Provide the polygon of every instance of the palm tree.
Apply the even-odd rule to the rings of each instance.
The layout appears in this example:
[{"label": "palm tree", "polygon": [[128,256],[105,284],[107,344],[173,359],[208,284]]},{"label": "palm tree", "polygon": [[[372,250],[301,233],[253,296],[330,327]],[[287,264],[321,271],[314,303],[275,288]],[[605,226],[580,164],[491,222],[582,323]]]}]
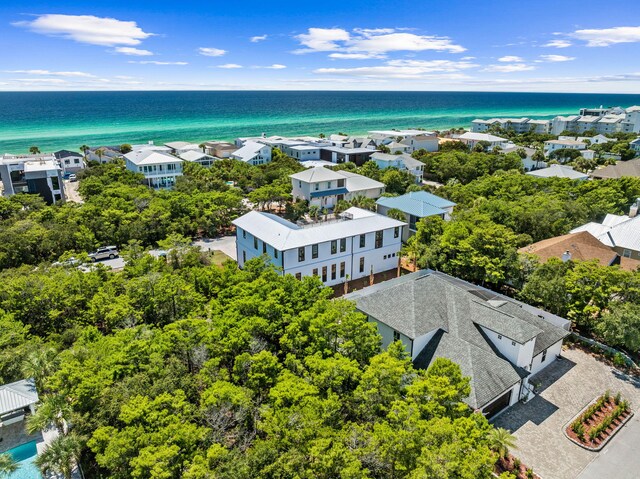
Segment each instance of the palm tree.
[{"label": "palm tree", "polygon": [[201,148],[203,153],[205,153],[206,146],[205,143],[198,144],[199,148]]},{"label": "palm tree", "polygon": [[487,437],[489,443],[489,447],[498,454],[500,458],[507,458],[510,449],[515,449],[516,447],[515,443],[516,439],[509,431],[503,428],[495,428],[490,431]]},{"label": "palm tree", "polygon": [[29,149],[30,154],[36,155],[34,154],[39,154],[41,153],[40,149],[36,146],[31,146]]},{"label": "palm tree", "polygon": [[71,479],[73,470],[74,470],[79,460],[80,454],[82,450],[82,442],[79,436],[74,433],[67,435],[63,435],[59,436],[50,443],[43,452],[36,457],[35,463],[40,469],[45,476],[51,474],[60,474],[66,479]]},{"label": "palm tree", "polygon": [[29,434],[48,429],[51,425],[55,426],[60,434],[65,434],[67,431],[67,422],[72,411],[71,405],[62,395],[47,395],[41,402],[34,413],[27,418],[26,425],[26,429]]},{"label": "palm tree", "polygon": [[56,351],[50,347],[44,347],[32,351],[25,359],[22,364],[22,372],[25,376],[34,378],[35,383],[37,388],[41,393],[45,392],[44,382],[46,378],[50,376],[55,371],[57,364]]},{"label": "palm tree", "polygon": [[5,454],[0,454],[0,478],[8,477],[19,468],[19,465],[12,456],[7,453],[3,453]]},{"label": "palm tree", "polygon": [[386,215],[390,218],[395,219],[399,221],[406,221],[406,216],[404,212],[396,208],[392,208],[388,210]]},{"label": "palm tree", "polygon": [[102,157],[105,151],[104,148],[100,147],[102,148],[97,148],[95,151],[95,153],[99,158],[100,163],[102,163]]},{"label": "palm tree", "polygon": [[83,154],[84,160],[86,163],[87,159],[87,153],[90,149],[90,147],[88,145],[84,144],[82,145],[81,145],[79,149]]}]

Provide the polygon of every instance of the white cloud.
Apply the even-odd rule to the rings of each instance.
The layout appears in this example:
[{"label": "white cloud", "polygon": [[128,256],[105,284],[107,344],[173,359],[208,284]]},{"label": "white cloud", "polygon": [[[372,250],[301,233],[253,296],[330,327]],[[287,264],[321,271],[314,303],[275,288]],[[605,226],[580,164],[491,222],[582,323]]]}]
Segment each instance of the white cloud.
[{"label": "white cloud", "polygon": [[497,65],[489,65],[482,71],[491,72],[508,73],[525,71],[534,70],[536,67],[522,63],[511,63],[513,64]]},{"label": "white cloud", "polygon": [[553,40],[541,46],[545,47],[564,48],[566,48],[572,46],[571,42],[567,40]]},{"label": "white cloud", "polygon": [[134,56],[151,56],[154,54],[148,50],[135,48],[131,47],[118,47],[114,49],[114,52]]},{"label": "white cloud", "polygon": [[[340,28],[309,28],[308,32],[295,37],[304,48],[298,49],[294,53],[326,52],[331,51],[346,54],[356,54],[361,55],[350,59],[364,59],[364,55],[372,55],[380,57],[389,52],[398,51],[446,51],[452,53],[461,53],[467,49],[452,42],[449,38],[430,35],[419,35],[388,28],[378,29],[354,29],[352,33]],[[331,58],[349,58],[334,55]]]},{"label": "white cloud", "polygon": [[294,52],[295,53],[302,53],[337,50],[340,48],[338,41],[348,41],[351,35],[346,30],[338,28],[324,29],[326,28],[309,28],[308,33],[297,35],[295,38],[307,49],[301,49]]},{"label": "white cloud", "polygon": [[278,64],[273,64],[265,67],[263,68],[276,70],[282,69],[286,69],[287,68],[286,65]]},{"label": "white cloud", "polygon": [[14,81],[33,84],[68,84],[67,80],[50,78],[51,79],[31,78],[17,78],[12,80]]},{"label": "white cloud", "polygon": [[243,66],[238,64],[230,63],[226,64],[218,65],[217,68],[228,69],[238,69],[243,68]]},{"label": "white cloud", "polygon": [[536,60],[536,62],[549,62],[553,63],[558,62],[563,62],[575,60],[575,57],[571,57],[562,55],[540,55],[540,60]]},{"label": "white cloud", "polygon": [[525,61],[522,57],[516,56],[505,56],[498,58],[499,63],[500,62],[513,63],[521,63]]},{"label": "white cloud", "polygon": [[145,32],[133,21],[123,21],[112,18],[100,17],[89,15],[42,14],[33,20],[13,23],[14,26],[24,27],[36,33],[70,39],[82,43],[107,46],[126,45],[137,45],[153,34]]},{"label": "white cloud", "polygon": [[260,42],[266,40],[268,37],[268,35],[264,34],[265,35],[254,36],[250,38],[250,41],[254,43]]},{"label": "white cloud", "polygon": [[427,61],[423,60],[391,60],[380,66],[345,68],[321,68],[314,70],[314,73],[323,74],[358,76],[373,78],[396,78],[403,79],[433,77],[433,73],[446,73],[449,75],[439,75],[440,77],[453,78],[463,78],[467,76],[456,73],[461,71],[478,67],[478,65],[462,61],[436,60]]},{"label": "white cloud", "polygon": [[173,62],[169,61],[153,61],[147,60],[149,61],[129,61],[128,63],[146,64],[159,65],[188,65],[188,62],[178,61]]},{"label": "white cloud", "polygon": [[465,57],[461,57],[460,60],[467,61],[471,60],[475,60],[477,58],[473,56],[463,56]]},{"label": "white cloud", "polygon": [[222,49],[206,47],[201,47],[197,50],[202,56],[217,57],[222,56],[227,53],[227,51]]},{"label": "white cloud", "polygon": [[381,59],[387,57],[381,54],[375,53],[332,53],[327,56],[333,59],[357,60],[374,59]]},{"label": "white cloud", "polygon": [[577,30],[568,36],[581,40],[586,41],[588,47],[602,47],[620,43],[629,43],[640,42],[640,26],[634,27],[617,27],[601,29],[585,29]]},{"label": "white cloud", "polygon": [[88,73],[76,71],[60,71],[38,70],[11,70],[9,71],[5,71],[5,73],[25,74],[30,75],[54,76],[73,77],[80,77],[89,78],[96,77],[93,75]]}]

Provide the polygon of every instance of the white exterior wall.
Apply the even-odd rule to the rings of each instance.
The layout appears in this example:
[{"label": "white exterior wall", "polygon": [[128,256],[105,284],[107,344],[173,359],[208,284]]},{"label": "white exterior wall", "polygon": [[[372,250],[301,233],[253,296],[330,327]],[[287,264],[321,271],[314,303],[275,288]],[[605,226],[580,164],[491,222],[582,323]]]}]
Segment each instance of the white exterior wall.
[{"label": "white exterior wall", "polygon": [[549,365],[558,357],[561,356],[562,348],[562,340],[547,348],[546,358],[543,364],[542,360],[542,352],[533,358],[531,370],[532,375],[536,374]]},{"label": "white exterior wall", "polygon": [[[377,321],[373,318],[369,316],[368,318],[370,322],[376,323],[378,331],[382,338],[382,342],[381,347],[386,350],[393,341],[394,329],[387,325],[383,323]],[[400,340],[403,344],[406,351],[410,354],[412,350],[413,344],[412,340],[399,332],[400,336]]]},{"label": "white exterior wall", "polygon": [[413,348],[411,352],[411,356],[412,362],[419,355],[429,342],[434,336],[438,330],[438,328],[426,334],[421,336],[420,336],[413,341]]},{"label": "white exterior wall", "polygon": [[[375,232],[367,233],[365,237],[365,247],[360,249],[359,236],[351,237],[346,237],[346,248],[344,252],[340,252],[340,239],[336,240],[336,253],[331,255],[331,241],[318,243],[318,258],[312,258],[312,244],[305,245],[305,259],[302,263],[298,261],[298,248],[278,252],[278,258],[274,259],[274,248],[270,245],[266,245],[266,253],[269,257],[272,264],[283,268],[284,274],[295,274],[300,273],[302,277],[313,275],[313,270],[318,269],[318,276],[322,277],[323,266],[327,268],[327,280],[323,283],[328,286],[332,286],[344,283],[348,275],[350,280],[368,277],[373,269],[374,274],[397,268],[401,246],[402,233],[400,230],[398,238],[394,238],[394,228],[390,228],[383,231],[383,246],[375,249]],[[236,249],[239,267],[243,268],[245,256],[247,261],[263,254],[263,241],[257,238],[257,248],[254,247],[253,235],[238,228],[236,235]],[[340,264],[345,262],[345,277],[340,277]],[[333,264],[336,269],[336,278],[332,279],[331,273]],[[360,271],[360,258],[364,258],[364,270]]]},{"label": "white exterior wall", "polygon": [[283,147],[283,152],[287,155],[300,161],[316,160],[320,160],[320,148],[311,146],[309,148],[301,149],[296,149],[286,146]]},{"label": "white exterior wall", "polygon": [[408,137],[402,142],[409,144],[411,148],[410,152],[414,152],[423,149],[429,152],[437,152],[439,148],[439,142],[437,136],[432,139],[418,140]]},{"label": "white exterior wall", "polygon": [[532,340],[523,345],[505,336],[499,334],[487,328],[481,326],[482,330],[488,337],[494,345],[510,362],[523,368],[530,365],[532,359],[534,343],[535,340]]}]

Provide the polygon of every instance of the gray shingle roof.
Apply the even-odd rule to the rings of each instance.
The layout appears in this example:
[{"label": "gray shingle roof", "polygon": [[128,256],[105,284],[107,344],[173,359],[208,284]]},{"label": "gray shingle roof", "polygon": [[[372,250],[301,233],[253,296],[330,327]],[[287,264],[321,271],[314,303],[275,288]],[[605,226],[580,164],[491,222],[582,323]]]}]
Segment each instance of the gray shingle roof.
[{"label": "gray shingle roof", "polygon": [[495,332],[522,344],[535,338],[534,355],[563,339],[569,333],[524,309],[520,303],[486,290],[475,290],[472,285],[441,273],[425,270],[385,282],[345,296],[346,299],[355,300],[358,309],[377,321],[385,324],[413,340],[430,332],[437,331],[435,335],[413,361],[417,367],[426,368],[436,357],[445,357],[459,364],[463,373],[471,378],[472,393],[467,402],[472,408],[482,407],[526,376],[528,372],[508,361],[496,348],[481,327]]}]

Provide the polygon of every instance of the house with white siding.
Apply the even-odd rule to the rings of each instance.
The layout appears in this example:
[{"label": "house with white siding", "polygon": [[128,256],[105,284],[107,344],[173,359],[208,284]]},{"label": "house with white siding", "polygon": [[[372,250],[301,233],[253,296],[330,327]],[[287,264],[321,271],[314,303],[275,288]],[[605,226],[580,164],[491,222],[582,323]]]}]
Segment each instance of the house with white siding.
[{"label": "house with white siding", "polygon": [[230,158],[244,162],[255,166],[265,164],[270,162],[272,157],[272,147],[264,144],[253,141],[246,141],[241,148],[231,153]]},{"label": "house with white siding", "polygon": [[332,286],[379,273],[396,269],[399,263],[402,232],[405,223],[365,210],[353,207],[340,214],[337,219],[304,225],[295,224],[270,213],[252,211],[233,221],[236,228],[236,249],[239,267],[243,268],[250,259],[264,255],[283,274],[290,274],[299,279],[309,276],[318,276],[326,286]]},{"label": "house with white siding", "polygon": [[369,131],[370,138],[374,140],[377,145],[384,145],[390,148],[391,152],[400,151],[403,153],[411,153],[423,149],[430,152],[438,151],[439,145],[439,141],[437,135],[433,132],[422,130],[414,130],[381,130]]},{"label": "house with white siding", "polygon": [[184,161],[197,163],[203,166],[208,167],[212,165],[214,161],[220,159],[205,153],[200,150],[188,150],[178,155],[180,159],[184,160]]},{"label": "house with white siding", "polygon": [[144,150],[135,150],[125,155],[125,166],[130,171],[144,175],[146,184],[150,187],[158,189],[165,188],[172,188],[175,184],[177,177],[182,176],[182,166],[183,160],[163,151],[156,151],[149,148]]},{"label": "house with white siding", "polygon": [[385,184],[361,175],[346,171],[335,171],[321,166],[308,169],[290,176],[292,183],[292,195],[295,200],[307,200],[310,204],[323,208],[331,209],[341,200],[349,201],[358,196],[362,196],[373,199],[377,199],[384,193]]},{"label": "house with white siding", "polygon": [[460,141],[466,144],[469,149],[474,149],[475,146],[479,144],[488,144],[484,149],[490,151],[496,147],[505,148],[514,145],[510,141],[504,138],[489,134],[483,133],[466,132],[466,133],[452,137],[454,139]]},{"label": "house with white siding", "polygon": [[416,368],[427,369],[436,358],[446,358],[459,365],[463,375],[470,378],[471,394],[465,401],[469,407],[491,418],[517,402],[533,396],[533,389],[529,382],[530,378],[544,369],[561,356],[563,339],[569,334],[569,321],[515,300],[439,272],[422,270],[347,294],[344,298],[355,302],[357,309],[367,316],[370,321],[376,323],[384,349],[397,340],[402,343]]},{"label": "house with white siding", "polygon": [[415,177],[416,183],[420,183],[422,181],[424,169],[424,163],[412,157],[408,154],[388,154],[377,152],[371,156],[371,161],[374,161],[379,169],[396,168],[403,171],[407,171]]}]

